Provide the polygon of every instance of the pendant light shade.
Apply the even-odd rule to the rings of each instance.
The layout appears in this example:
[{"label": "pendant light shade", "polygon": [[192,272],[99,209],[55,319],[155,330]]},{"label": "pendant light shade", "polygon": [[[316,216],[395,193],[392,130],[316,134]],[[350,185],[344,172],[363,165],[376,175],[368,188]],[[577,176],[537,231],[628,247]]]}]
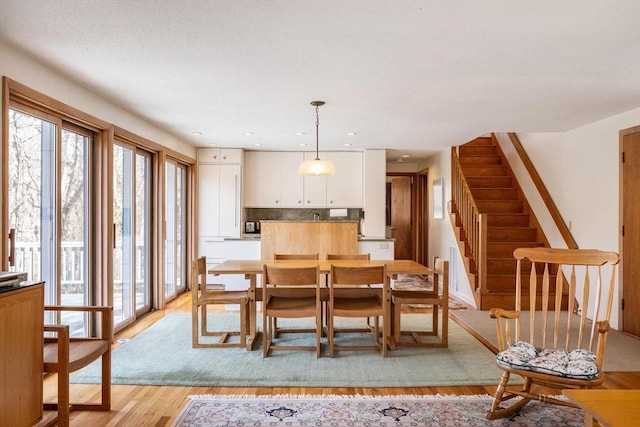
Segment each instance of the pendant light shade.
[{"label": "pendant light shade", "polygon": [[319,136],[319,116],[318,111],[320,106],[324,105],[325,101],[312,101],[311,105],[315,106],[316,114],[316,157],[312,160],[305,160],[300,164],[298,174],[304,176],[328,176],[335,175],[336,171],[333,162],[326,160],[321,160],[319,157],[319,142],[318,144]]}]

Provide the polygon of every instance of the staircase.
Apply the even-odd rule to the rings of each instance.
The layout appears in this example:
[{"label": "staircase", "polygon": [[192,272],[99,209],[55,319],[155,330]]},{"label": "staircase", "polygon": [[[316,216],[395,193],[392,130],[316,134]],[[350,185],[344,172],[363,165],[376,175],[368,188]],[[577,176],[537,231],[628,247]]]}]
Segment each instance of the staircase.
[{"label": "staircase", "polygon": [[[494,136],[478,138],[453,150],[452,187],[463,187],[458,189],[452,188],[452,204],[450,212],[455,233],[473,291],[477,307],[481,310],[486,310],[496,307],[511,309],[515,308],[515,283],[516,263],[512,252],[519,247],[550,246],[521,190]],[[526,265],[521,272],[523,279],[528,280],[531,265]],[[523,305],[528,303],[528,297],[524,296]]]}]

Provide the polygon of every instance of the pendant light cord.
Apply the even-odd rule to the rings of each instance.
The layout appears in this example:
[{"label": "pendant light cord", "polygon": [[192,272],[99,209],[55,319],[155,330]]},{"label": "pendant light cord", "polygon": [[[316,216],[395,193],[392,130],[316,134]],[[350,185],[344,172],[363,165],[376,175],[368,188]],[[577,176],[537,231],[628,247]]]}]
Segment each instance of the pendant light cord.
[{"label": "pendant light cord", "polygon": [[319,109],[319,105],[315,105],[316,115],[316,156],[315,160],[320,160],[319,157]]}]

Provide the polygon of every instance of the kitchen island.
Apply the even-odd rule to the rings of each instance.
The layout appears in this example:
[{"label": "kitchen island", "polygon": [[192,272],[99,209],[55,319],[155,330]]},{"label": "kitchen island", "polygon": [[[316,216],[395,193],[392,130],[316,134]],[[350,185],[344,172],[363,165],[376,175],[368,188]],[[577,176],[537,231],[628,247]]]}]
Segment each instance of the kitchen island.
[{"label": "kitchen island", "polygon": [[340,254],[358,254],[358,221],[298,221],[262,220],[261,225],[261,256],[263,260],[273,259],[275,253],[319,254],[319,259],[326,259],[327,253]]}]

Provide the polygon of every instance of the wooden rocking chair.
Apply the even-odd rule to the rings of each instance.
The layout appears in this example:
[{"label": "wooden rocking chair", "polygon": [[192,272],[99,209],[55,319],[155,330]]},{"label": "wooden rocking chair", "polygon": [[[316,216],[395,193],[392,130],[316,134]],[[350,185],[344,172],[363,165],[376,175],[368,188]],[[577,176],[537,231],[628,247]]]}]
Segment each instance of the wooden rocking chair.
[{"label": "wooden rocking chair", "polygon": [[[499,352],[496,357],[497,366],[504,371],[487,418],[494,419],[506,417],[520,410],[531,400],[576,407],[570,402],[542,394],[538,387],[548,387],[560,389],[575,388],[590,388],[602,384],[604,377],[602,367],[619,257],[617,253],[592,250],[537,248],[518,248],[513,253],[517,261],[516,276],[516,310],[491,309],[491,317],[496,319],[497,325]],[[508,386],[510,374],[520,375],[525,382],[520,386]],[[529,319],[529,335],[522,338],[520,334],[521,323]],[[520,278],[530,268],[528,284]],[[608,278],[609,286],[603,286],[603,281]],[[529,311],[523,313],[522,304]],[[507,401],[511,405],[503,406]]]}]

